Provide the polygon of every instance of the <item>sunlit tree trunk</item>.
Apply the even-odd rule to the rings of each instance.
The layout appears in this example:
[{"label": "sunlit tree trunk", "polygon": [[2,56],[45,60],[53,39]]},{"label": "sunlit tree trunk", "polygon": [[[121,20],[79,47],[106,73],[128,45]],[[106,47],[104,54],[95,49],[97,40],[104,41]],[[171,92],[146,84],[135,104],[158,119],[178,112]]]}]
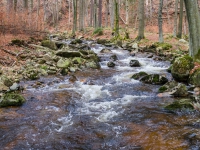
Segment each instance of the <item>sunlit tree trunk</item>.
[{"label": "sunlit tree trunk", "polygon": [[162,14],[163,4],[163,0],[160,0],[159,9],[158,15],[158,19],[159,33],[159,41],[160,43],[164,42],[163,36],[162,23]]},{"label": "sunlit tree trunk", "polygon": [[125,0],[126,6],[126,23],[127,27],[129,23],[129,7],[130,3],[129,5],[129,0]]},{"label": "sunlit tree trunk", "polygon": [[73,0],[73,27],[72,34],[75,35],[75,31],[77,30],[77,0]]},{"label": "sunlit tree trunk", "polygon": [[114,27],[114,5],[113,0],[109,0],[109,4],[110,18],[110,25],[113,30]]},{"label": "sunlit tree trunk", "polygon": [[178,30],[177,37],[180,38],[182,37],[182,31],[183,17],[183,0],[180,0],[180,6],[179,19]]}]

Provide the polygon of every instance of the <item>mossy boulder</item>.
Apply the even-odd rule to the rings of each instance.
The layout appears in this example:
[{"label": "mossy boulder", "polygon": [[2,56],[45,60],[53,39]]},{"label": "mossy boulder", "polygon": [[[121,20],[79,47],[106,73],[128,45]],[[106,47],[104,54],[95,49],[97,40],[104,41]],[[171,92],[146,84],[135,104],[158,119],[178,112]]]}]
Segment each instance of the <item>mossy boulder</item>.
[{"label": "mossy boulder", "polygon": [[172,111],[185,109],[189,109],[193,110],[194,108],[192,104],[192,100],[190,99],[180,99],[182,100],[177,100],[170,104],[164,107],[166,109]]},{"label": "mossy boulder", "polygon": [[28,79],[35,80],[40,78],[40,73],[38,69],[37,69],[29,68],[31,69],[27,69],[25,72],[25,74]]},{"label": "mossy boulder", "polygon": [[57,63],[57,67],[60,68],[68,68],[71,64],[71,60],[69,59],[65,59],[61,58]]},{"label": "mossy boulder", "polygon": [[191,57],[187,55],[186,55],[182,57],[180,57],[175,59],[174,63],[172,65],[171,69],[171,73],[173,77],[176,81],[180,81],[187,82],[189,77],[190,72],[191,70],[194,66],[192,57]]},{"label": "mossy boulder", "polygon": [[84,64],[86,60],[80,57],[74,57],[72,60],[73,63],[75,64],[79,64],[80,65]]},{"label": "mossy boulder", "polygon": [[166,83],[167,81],[168,83],[168,79],[165,77],[161,75],[157,74],[149,74],[151,75],[147,75],[141,78],[140,81],[144,83],[150,84],[161,85]]},{"label": "mossy boulder", "polygon": [[176,97],[183,97],[188,96],[188,93],[187,88],[185,84],[179,83],[175,81],[172,81],[168,82],[159,88],[158,91],[160,93],[169,93],[167,94],[172,95]]},{"label": "mossy boulder", "polygon": [[49,48],[53,50],[57,50],[57,46],[56,46],[55,42],[49,40],[45,40],[41,42],[41,45],[45,47]]},{"label": "mossy boulder", "polygon": [[15,106],[20,106],[26,101],[24,97],[22,95],[15,93],[6,93],[1,97],[0,102],[0,107]]},{"label": "mossy boulder", "polygon": [[198,87],[200,87],[200,69],[198,69],[194,71],[189,77],[189,83],[194,85]]},{"label": "mossy boulder", "polygon": [[151,48],[158,48],[159,47],[163,50],[168,50],[173,47],[172,46],[172,45],[168,43],[166,43],[162,42],[164,43],[156,42],[149,47]]},{"label": "mossy boulder", "polygon": [[145,72],[140,72],[135,74],[130,78],[132,78],[136,80],[138,80],[147,75],[149,75]]}]

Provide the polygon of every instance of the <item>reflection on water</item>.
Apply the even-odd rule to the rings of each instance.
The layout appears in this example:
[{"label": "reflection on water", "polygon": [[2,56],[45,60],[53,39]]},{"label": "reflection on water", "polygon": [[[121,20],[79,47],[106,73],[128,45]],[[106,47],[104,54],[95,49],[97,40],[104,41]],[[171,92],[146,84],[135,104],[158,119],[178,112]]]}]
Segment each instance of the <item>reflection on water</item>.
[{"label": "reflection on water", "polygon": [[[28,101],[21,107],[0,108],[0,149],[5,150],[28,150],[43,149],[96,150],[102,149],[103,150],[161,150],[172,149],[176,150],[189,149],[195,150],[199,148],[200,130],[200,116],[198,112],[191,112],[187,111],[174,113],[164,110],[163,106],[173,101],[173,97],[157,97],[157,91],[159,86],[155,85],[150,85],[144,84],[129,78],[135,73],[141,71],[145,71],[149,73],[157,73],[166,74],[170,79],[170,75],[165,71],[169,64],[168,62],[158,62],[148,58],[134,57],[140,61],[143,66],[136,68],[132,68],[128,66],[128,60],[131,60],[127,52],[116,50],[112,51],[119,57],[116,68],[108,69],[105,62],[102,70],[90,70],[82,72],[78,72],[75,74],[78,80],[74,83],[69,82],[69,77],[62,77],[46,78],[40,79],[46,84],[39,88],[34,88],[29,85],[24,95]],[[100,52],[100,48],[95,51]]]}]

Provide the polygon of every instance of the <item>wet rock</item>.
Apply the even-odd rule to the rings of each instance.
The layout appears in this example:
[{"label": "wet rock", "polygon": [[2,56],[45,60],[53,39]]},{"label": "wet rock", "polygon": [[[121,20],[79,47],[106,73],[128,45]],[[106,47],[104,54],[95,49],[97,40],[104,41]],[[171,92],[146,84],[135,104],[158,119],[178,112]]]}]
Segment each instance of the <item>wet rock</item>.
[{"label": "wet rock", "polygon": [[182,39],[179,40],[180,43],[189,44],[186,40]]},{"label": "wet rock", "polygon": [[134,51],[137,52],[138,52],[138,50],[139,48],[137,43],[133,43],[131,46]]},{"label": "wet rock", "polygon": [[114,54],[110,56],[110,58],[113,62],[114,61],[118,60],[117,55]]},{"label": "wet rock", "polygon": [[81,39],[75,39],[71,41],[70,44],[79,44],[83,42]]},{"label": "wet rock", "polygon": [[172,82],[168,82],[164,85],[159,88],[158,92],[163,93],[163,92],[165,93],[169,93],[167,94],[172,95],[176,97],[184,97],[188,96],[188,93],[187,88],[185,84],[179,83],[175,81],[170,81]]},{"label": "wet rock", "polygon": [[9,90],[9,87],[5,85],[1,82],[0,83],[0,92],[4,92]]},{"label": "wet rock", "polygon": [[147,75],[141,78],[140,81],[144,83],[150,84],[154,84],[159,85],[164,84],[169,81],[168,80],[168,79],[162,75],[156,74],[150,74],[152,75]]},{"label": "wet rock", "polygon": [[192,102],[191,99],[180,99],[182,100],[177,100],[170,104],[166,106],[165,105],[165,109],[173,111],[175,110],[186,109],[194,109],[194,108],[191,102]]},{"label": "wet rock", "polygon": [[71,60],[69,59],[65,59],[61,58],[57,63],[57,67],[60,68],[68,68],[71,64]]},{"label": "wet rock", "polygon": [[129,64],[131,67],[140,67],[141,66],[138,60],[131,60]]},{"label": "wet rock", "polygon": [[56,42],[54,42],[50,40],[45,40],[41,42],[41,45],[45,47],[49,48],[53,50],[57,50],[58,49],[55,43]]},{"label": "wet rock", "polygon": [[195,85],[195,86],[199,86],[200,88],[200,69],[198,69],[194,71],[189,77],[189,83]]},{"label": "wet rock", "polygon": [[104,48],[99,52],[102,53],[111,53],[112,51],[110,49]]},{"label": "wet rock", "polygon": [[172,65],[171,69],[171,73],[174,79],[178,81],[182,81],[184,82],[188,81],[188,80],[190,73],[191,69],[194,67],[193,60],[190,56],[186,55],[182,57],[180,57],[175,59],[174,63]]},{"label": "wet rock", "polygon": [[115,63],[111,61],[110,60],[107,64],[108,67],[115,67]]},{"label": "wet rock", "polygon": [[1,80],[5,86],[9,87],[13,85],[14,81],[11,81],[13,80],[9,78],[4,75],[1,77]]},{"label": "wet rock", "polygon": [[135,74],[130,78],[132,78],[136,80],[138,80],[147,75],[149,75],[145,72],[140,72]]},{"label": "wet rock", "polygon": [[20,106],[26,101],[24,97],[22,95],[14,93],[6,93],[1,97],[0,102],[0,107],[15,106]]}]

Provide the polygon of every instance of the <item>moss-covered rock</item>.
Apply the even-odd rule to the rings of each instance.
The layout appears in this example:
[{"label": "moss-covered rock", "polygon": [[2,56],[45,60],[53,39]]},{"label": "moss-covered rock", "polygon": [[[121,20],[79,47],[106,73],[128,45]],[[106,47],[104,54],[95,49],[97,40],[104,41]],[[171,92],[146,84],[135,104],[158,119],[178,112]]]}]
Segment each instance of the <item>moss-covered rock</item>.
[{"label": "moss-covered rock", "polygon": [[172,90],[172,89],[178,85],[178,82],[174,81],[169,81],[171,82],[168,82],[159,88],[158,91],[159,93],[168,92]]},{"label": "moss-covered rock", "polygon": [[178,110],[186,109],[190,109],[193,110],[194,108],[192,104],[192,100],[190,99],[180,99],[182,100],[177,100],[170,104],[164,107],[165,109],[173,111]]},{"label": "moss-covered rock", "polygon": [[131,68],[132,67],[140,67],[141,65],[138,60],[130,60],[129,64]]},{"label": "moss-covered rock", "polygon": [[189,77],[189,83],[194,85],[200,87],[200,69],[198,69],[194,71]]},{"label": "moss-covered rock", "polygon": [[98,62],[92,61],[91,62],[87,62],[86,65],[87,68],[98,69],[100,69],[100,64]]},{"label": "moss-covered rock", "polygon": [[97,44],[99,44],[106,45],[104,44],[109,43],[109,41],[105,39],[97,39]]},{"label": "moss-covered rock", "polygon": [[193,60],[190,56],[186,55],[182,57],[180,57],[175,59],[174,63],[172,65],[171,69],[171,73],[174,79],[178,81],[188,81],[189,75],[192,68],[194,67]]},{"label": "moss-covered rock", "polygon": [[55,42],[49,40],[45,40],[41,42],[41,45],[45,47],[49,48],[53,50],[57,50],[57,46],[56,46]]},{"label": "moss-covered rock", "polygon": [[151,75],[147,75],[141,78],[140,81],[144,83],[150,84],[161,85],[166,83],[167,81],[168,83],[168,79],[165,77],[161,75],[157,74],[149,74]]},{"label": "moss-covered rock", "polygon": [[132,78],[136,80],[138,80],[147,75],[149,75],[145,72],[140,72],[135,74],[130,78]]},{"label": "moss-covered rock", "polygon": [[13,39],[11,42],[12,45],[22,46],[26,43],[25,42],[24,40],[17,39]]},{"label": "moss-covered rock", "polygon": [[115,67],[115,63],[111,61],[110,60],[107,64],[108,67]]},{"label": "moss-covered rock", "polygon": [[158,48],[159,47],[163,50],[168,50],[173,47],[172,46],[172,45],[168,43],[164,43],[156,42],[149,47],[151,48]]},{"label": "moss-covered rock", "polygon": [[81,65],[85,63],[85,59],[84,59],[80,57],[74,57],[72,60],[72,61],[74,64],[78,64]]},{"label": "moss-covered rock", "polygon": [[15,106],[20,106],[26,101],[24,97],[22,95],[14,93],[6,93],[1,97],[0,102],[0,107]]},{"label": "moss-covered rock", "polygon": [[71,60],[69,59],[65,59],[61,58],[57,63],[57,67],[60,68],[68,68],[71,64]]}]

